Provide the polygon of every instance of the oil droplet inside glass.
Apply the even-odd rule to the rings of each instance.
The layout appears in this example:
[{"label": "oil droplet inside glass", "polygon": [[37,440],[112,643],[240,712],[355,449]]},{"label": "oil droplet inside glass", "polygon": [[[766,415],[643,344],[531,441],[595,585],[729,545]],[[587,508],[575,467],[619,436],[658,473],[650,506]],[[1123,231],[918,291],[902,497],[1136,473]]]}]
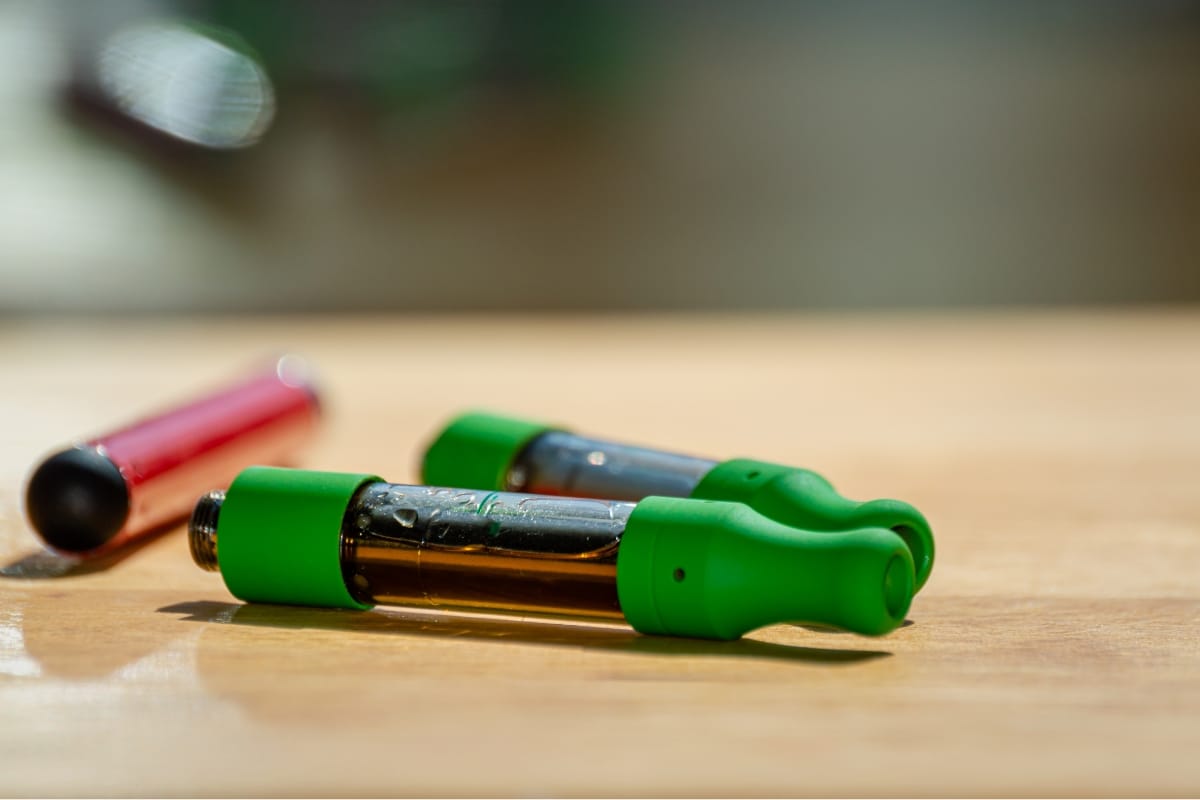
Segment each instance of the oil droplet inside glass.
[{"label": "oil droplet inside glass", "polygon": [[416,509],[412,508],[400,508],[393,512],[392,517],[395,522],[402,527],[412,529],[418,518],[418,513]]}]

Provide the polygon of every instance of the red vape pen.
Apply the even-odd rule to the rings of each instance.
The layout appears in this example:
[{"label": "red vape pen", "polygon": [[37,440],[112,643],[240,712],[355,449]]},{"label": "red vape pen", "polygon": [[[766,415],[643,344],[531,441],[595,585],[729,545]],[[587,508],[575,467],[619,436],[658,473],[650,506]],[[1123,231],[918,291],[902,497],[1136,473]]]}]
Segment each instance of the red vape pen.
[{"label": "red vape pen", "polygon": [[300,359],[285,355],[264,372],[222,390],[50,456],[32,474],[26,491],[26,511],[32,525],[49,547],[65,553],[92,555],[107,551],[187,516],[198,497],[214,485],[226,486],[241,469],[252,464],[286,465],[313,434],[319,415],[318,399]]}]

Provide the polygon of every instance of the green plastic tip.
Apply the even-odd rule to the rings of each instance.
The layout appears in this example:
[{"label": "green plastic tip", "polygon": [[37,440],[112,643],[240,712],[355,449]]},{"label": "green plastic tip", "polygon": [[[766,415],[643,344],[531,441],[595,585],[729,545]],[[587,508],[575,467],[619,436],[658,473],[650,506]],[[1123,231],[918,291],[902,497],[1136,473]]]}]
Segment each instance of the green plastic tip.
[{"label": "green plastic tip", "polygon": [[640,502],[631,516],[618,551],[617,573],[618,593],[622,611],[632,626],[642,633],[731,640],[762,626],[786,621],[819,624],[868,635],[887,634],[903,622],[915,591],[912,557],[903,540],[891,530],[871,528],[833,532],[800,531],[767,518],[741,503],[650,497]]},{"label": "green plastic tip", "polygon": [[931,528],[923,515],[913,506],[898,500],[882,499],[860,502],[845,498],[822,476],[809,470],[748,459],[735,459],[719,464],[707,473],[690,495],[694,498],[745,503],[766,517],[792,527],[814,531],[838,531],[869,527],[888,528],[898,535],[909,549],[915,568],[915,585],[917,592],[924,586],[932,570],[935,548]]},{"label": "green plastic tip", "polygon": [[478,412],[468,412],[453,419],[426,450],[422,465],[422,478],[425,485],[496,489],[501,490],[506,488],[508,470],[520,451],[533,439],[555,427],[519,419]]},{"label": "green plastic tip", "polygon": [[220,508],[217,526],[217,563],[229,592],[244,601],[361,609],[370,608],[352,598],[342,577],[340,553],[342,521],[349,503],[362,485],[381,479],[372,475],[323,472],[269,467],[250,467],[242,471],[229,488]]}]

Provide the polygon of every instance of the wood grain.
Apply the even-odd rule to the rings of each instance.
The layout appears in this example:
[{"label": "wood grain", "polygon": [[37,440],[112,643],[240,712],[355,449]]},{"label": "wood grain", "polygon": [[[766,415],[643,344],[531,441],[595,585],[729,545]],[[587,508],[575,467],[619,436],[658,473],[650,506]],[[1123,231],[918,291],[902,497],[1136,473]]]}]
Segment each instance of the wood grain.
[{"label": "wood grain", "polygon": [[[201,794],[776,795],[1192,795],[1200,793],[1200,365],[1200,315],[1192,312],[1058,313],[933,316],[704,316],[152,319],[136,321],[7,320],[0,331],[0,794]],[[717,457],[747,455],[817,468],[851,497],[899,496],[930,516],[940,549],[932,580],[913,605],[909,625],[879,640],[778,625],[731,644],[640,637],[621,626],[388,610],[360,613],[239,605],[215,576],[194,568],[179,530],[104,563],[82,566],[41,552],[19,509],[28,468],[50,449],[197,391],[282,348],[308,354],[322,375],[329,411],[325,431],[306,464],[414,480],[420,447],[441,422],[464,407],[484,406],[568,423],[578,430]]]}]

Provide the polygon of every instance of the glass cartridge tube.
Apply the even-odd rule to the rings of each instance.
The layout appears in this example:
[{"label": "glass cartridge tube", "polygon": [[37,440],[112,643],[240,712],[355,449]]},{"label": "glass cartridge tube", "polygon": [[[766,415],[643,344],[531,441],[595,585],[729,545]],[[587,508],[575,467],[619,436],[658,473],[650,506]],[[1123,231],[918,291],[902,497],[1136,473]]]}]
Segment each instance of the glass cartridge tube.
[{"label": "glass cartridge tube", "polygon": [[362,603],[470,607],[619,618],[621,613],[616,590],[616,557],[621,536],[635,504],[631,503],[382,483],[365,485],[349,506],[342,530],[343,576],[352,595]]},{"label": "glass cartridge tube", "polygon": [[[342,523],[340,543],[342,576],[351,597],[363,604],[472,608],[613,618],[622,618],[616,585],[616,552],[634,503],[371,482],[364,485],[348,504]],[[194,515],[190,531],[196,563],[215,568],[215,543],[204,540],[214,536],[223,493],[207,494]]]},{"label": "glass cartridge tube", "polygon": [[537,436],[518,454],[508,472],[506,480],[508,490],[543,494],[610,498],[635,501],[650,495],[685,497],[690,495],[703,477],[717,465],[716,461],[612,442],[588,438],[564,431],[551,430]]}]

